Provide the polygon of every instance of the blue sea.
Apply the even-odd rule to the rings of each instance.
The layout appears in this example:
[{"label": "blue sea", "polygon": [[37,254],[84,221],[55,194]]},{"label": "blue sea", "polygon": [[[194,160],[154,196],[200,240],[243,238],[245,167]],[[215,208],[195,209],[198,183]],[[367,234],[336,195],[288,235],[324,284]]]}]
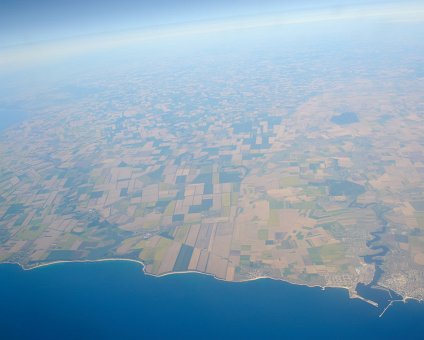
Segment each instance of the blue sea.
[{"label": "blue sea", "polygon": [[16,265],[0,265],[0,339],[88,339],[99,338],[122,339],[179,338],[187,337],[222,339],[226,338],[253,339],[275,338],[282,339],[306,338],[369,339],[423,339],[422,327],[424,320],[424,304],[416,302],[397,303],[380,318],[377,309],[359,300],[349,299],[347,291],[340,289],[330,289],[310,288],[267,279],[241,283],[230,283],[217,280],[209,276],[198,274],[181,274],[157,278],[143,274],[141,265],[131,262],[112,261],[92,263],[64,263],[25,271]]},{"label": "blue sea", "polygon": [[24,120],[28,116],[25,112],[14,109],[10,109],[10,110],[2,108],[0,110],[0,132],[5,129],[17,124]]}]

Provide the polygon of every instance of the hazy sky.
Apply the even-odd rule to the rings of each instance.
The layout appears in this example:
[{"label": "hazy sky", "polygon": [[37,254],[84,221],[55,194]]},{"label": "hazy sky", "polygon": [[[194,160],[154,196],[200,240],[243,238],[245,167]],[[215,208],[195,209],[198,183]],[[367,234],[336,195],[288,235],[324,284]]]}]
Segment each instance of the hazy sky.
[{"label": "hazy sky", "polygon": [[379,0],[258,0],[137,0],[5,0],[0,0],[0,47],[5,46],[89,34],[157,25],[224,18],[239,16],[324,7],[337,9],[345,5],[387,3],[396,2],[401,3],[406,1]]}]

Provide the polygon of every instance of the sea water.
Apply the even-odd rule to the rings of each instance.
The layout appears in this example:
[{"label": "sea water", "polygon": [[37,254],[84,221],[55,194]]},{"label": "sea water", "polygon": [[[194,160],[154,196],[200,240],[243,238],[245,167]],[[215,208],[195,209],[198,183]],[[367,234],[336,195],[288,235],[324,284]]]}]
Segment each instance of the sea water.
[{"label": "sea water", "polygon": [[62,263],[25,271],[16,265],[0,264],[0,338],[76,339],[89,338],[140,339],[181,337],[258,339],[271,338],[283,339],[328,337],[342,339],[356,338],[367,339],[389,338],[400,339],[423,339],[424,304],[413,301],[405,303],[395,303],[380,319],[378,309],[358,299],[350,299],[346,290],[311,288],[268,279],[263,279],[242,283],[224,282],[205,275],[192,273],[155,277],[144,274],[140,264],[126,261],[109,261],[92,263]]}]

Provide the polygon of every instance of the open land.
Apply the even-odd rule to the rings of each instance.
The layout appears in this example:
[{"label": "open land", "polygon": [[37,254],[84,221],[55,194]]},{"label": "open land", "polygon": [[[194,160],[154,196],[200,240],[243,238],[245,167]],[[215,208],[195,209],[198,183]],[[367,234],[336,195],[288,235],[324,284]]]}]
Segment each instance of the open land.
[{"label": "open land", "polygon": [[[227,281],[241,281],[264,277],[285,280],[292,283],[347,288],[354,297],[358,283],[370,284],[375,274],[375,264],[364,261],[364,256],[378,253],[369,247],[370,233],[387,226],[378,243],[390,251],[380,258],[383,272],[377,284],[406,297],[424,300],[424,167],[423,80],[410,75],[410,69],[393,70],[389,65],[380,65],[376,75],[371,75],[358,61],[354,73],[318,59],[315,66],[297,57],[285,67],[270,61],[261,61],[254,70],[241,63],[227,66],[217,75],[208,67],[161,74],[153,73],[129,76],[123,89],[119,80],[109,80],[108,85],[93,82],[85,85],[101,89],[71,101],[58,92],[51,95],[52,104],[34,118],[2,133],[0,146],[0,261],[18,263],[28,268],[55,262],[110,259],[129,259],[143,262],[147,273],[155,275],[191,271],[206,273]],[[309,77],[301,73],[305,63],[323,73]]]}]

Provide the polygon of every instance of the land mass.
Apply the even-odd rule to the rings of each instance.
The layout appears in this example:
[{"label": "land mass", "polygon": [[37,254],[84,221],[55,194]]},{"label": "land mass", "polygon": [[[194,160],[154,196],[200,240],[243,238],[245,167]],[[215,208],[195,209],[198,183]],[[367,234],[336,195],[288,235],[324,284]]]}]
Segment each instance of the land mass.
[{"label": "land mass", "polygon": [[[324,73],[310,79],[289,72],[303,66],[302,59],[293,59],[289,70],[266,60],[261,62],[260,72],[238,62],[225,62],[220,75],[214,73],[215,68],[198,70],[195,76],[186,66],[166,74],[146,73],[141,77],[133,76],[130,90],[111,79],[99,89],[97,82],[85,84],[90,89],[77,99],[60,91],[50,93],[50,103],[66,102],[56,107],[52,104],[18,126],[2,132],[0,147],[0,262],[18,263],[27,268],[63,261],[93,261],[105,259],[127,259],[142,262],[146,273],[154,275],[192,271],[209,274],[226,281],[242,281],[265,277],[311,286],[347,288],[352,296],[358,295],[358,287],[384,289],[389,294],[422,300],[424,295],[424,126],[421,122],[423,82],[410,76],[409,70],[400,71],[385,80],[373,79],[357,64],[355,78],[343,67],[328,64],[334,77],[327,79]],[[382,64],[380,74],[393,72],[391,66]],[[320,70],[323,62],[318,58],[310,68]]]}]

